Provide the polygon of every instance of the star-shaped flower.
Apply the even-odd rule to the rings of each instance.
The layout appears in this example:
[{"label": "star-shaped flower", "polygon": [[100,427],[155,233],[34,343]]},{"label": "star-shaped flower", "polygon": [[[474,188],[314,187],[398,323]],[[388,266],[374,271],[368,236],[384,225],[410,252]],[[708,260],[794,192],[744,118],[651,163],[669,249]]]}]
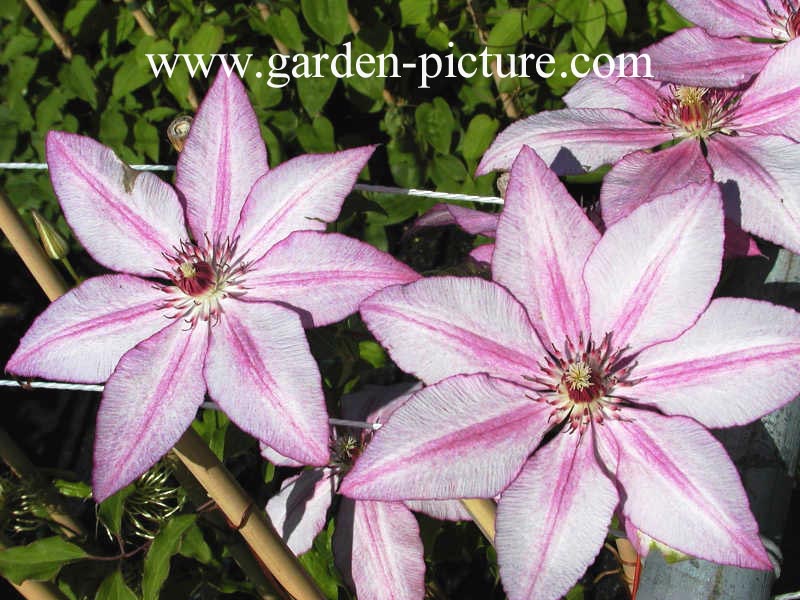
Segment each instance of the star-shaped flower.
[{"label": "star-shaped flower", "polygon": [[294,458],[312,464],[328,463],[327,415],[318,371],[302,328],[336,322],[356,310],[361,299],[384,286],[417,279],[415,272],[369,245],[341,235],[324,233],[374,149],[369,146],[326,155],[303,155],[270,170],[257,119],[239,79],[220,75],[204,99],[178,162],[175,189],[151,173],[133,171],[109,149],[88,138],[54,131],[48,135],[46,149],[52,182],[68,223],[89,253],[103,266],[122,273],[91,278],[52,304],[34,323],[5,368],[16,375],[88,383],[107,382],[97,418],[93,477],[94,499],[101,501],[145,471],[174,445],[190,424],[207,391],[240,428]]},{"label": "star-shaped flower", "polygon": [[724,449],[705,428],[746,424],[790,401],[800,392],[800,380],[791,376],[800,366],[800,315],[789,309],[749,299],[711,298],[721,269],[723,220],[719,189],[711,183],[687,186],[670,197],[658,197],[600,233],[534,151],[524,147],[513,166],[492,260],[493,281],[452,277],[430,278],[380,291],[361,304],[363,319],[400,367],[430,384],[397,409],[343,481],[339,492],[356,499],[387,500],[492,497],[503,490],[498,507],[496,545],[503,583],[511,600],[560,598],[589,565],[603,543],[613,513],[618,510],[640,554],[647,554],[649,538],[682,552],[717,562],[761,569],[771,568],[736,470]]}]

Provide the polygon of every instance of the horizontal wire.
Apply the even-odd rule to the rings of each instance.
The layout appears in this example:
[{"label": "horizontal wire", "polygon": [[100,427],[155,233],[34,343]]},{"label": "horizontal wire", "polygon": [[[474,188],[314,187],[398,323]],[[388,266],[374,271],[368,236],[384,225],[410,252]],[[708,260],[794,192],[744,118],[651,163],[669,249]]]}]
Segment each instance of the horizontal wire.
[{"label": "horizontal wire", "polygon": [[[359,191],[383,194],[392,194],[455,201],[467,201],[486,204],[503,205],[503,199],[499,197],[442,192],[418,189],[366,184],[356,184],[353,188]],[[31,163],[7,162],[0,164],[0,170],[48,170],[48,163]],[[145,171],[175,171],[175,166],[167,165],[143,164],[141,165],[130,165],[133,169]]]},{"label": "horizontal wire", "polygon": [[[46,389],[72,391],[101,392],[105,389],[103,385],[93,384],[79,384],[63,382],[42,381],[0,380],[0,387],[13,387],[25,389]],[[329,424],[334,425],[376,430],[381,428],[381,423],[371,423],[360,421],[333,418],[329,418]],[[213,410],[221,410],[219,406],[213,402],[204,402],[200,407]]]}]

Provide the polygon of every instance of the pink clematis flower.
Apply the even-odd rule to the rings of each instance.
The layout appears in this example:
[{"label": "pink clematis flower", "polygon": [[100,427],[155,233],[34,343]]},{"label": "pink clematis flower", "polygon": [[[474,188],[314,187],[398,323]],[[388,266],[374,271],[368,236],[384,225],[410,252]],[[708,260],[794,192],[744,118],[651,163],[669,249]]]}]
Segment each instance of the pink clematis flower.
[{"label": "pink clematis flower", "polygon": [[702,2],[695,0],[669,0],[670,4],[689,20],[699,26],[681,30],[642,51],[651,57],[653,75],[659,79],[687,85],[714,87],[733,87],[746,83],[763,68],[767,61],[787,43],[800,35],[800,3],[796,0],[706,0]]},{"label": "pink clematis flower", "polygon": [[[361,600],[383,600],[390,589],[394,600],[422,600],[425,594],[423,547],[417,522],[411,510],[424,512],[436,518],[454,520],[469,520],[470,516],[458,501],[388,502],[343,498],[338,508],[333,544],[334,557],[337,565]],[[350,468],[355,457],[362,452],[372,437],[372,432],[337,426],[331,445],[332,454],[329,466],[307,470],[284,481],[280,492],[268,501],[266,510],[271,520],[292,551],[299,555],[310,549],[317,534],[324,528],[329,510],[342,477]],[[371,423],[384,423],[398,407],[402,405],[419,385],[400,384],[387,387],[367,386],[363,391],[343,397],[343,418],[353,420],[364,420]],[[294,461],[288,461],[273,450],[262,445],[264,457],[277,465],[298,466]]]},{"label": "pink clematis flower", "polygon": [[[688,183],[701,183],[712,177],[722,185],[727,215],[733,232],[737,227],[800,253],[800,171],[795,167],[800,161],[800,83],[796,75],[800,59],[800,41],[794,41],[772,59],[751,86],[742,91],[677,86],[639,78],[617,77],[606,79],[591,76],[578,83],[564,98],[570,108],[536,114],[505,129],[489,149],[478,167],[479,175],[494,169],[507,169],[523,145],[529,145],[560,174],[591,170],[611,162],[614,166],[606,176],[601,194],[602,218],[609,226],[654,197],[676,191]],[[650,151],[666,143],[675,143],[665,149]]]},{"label": "pink clematis flower", "polygon": [[601,234],[533,150],[524,147],[513,166],[492,263],[493,281],[453,277],[429,278],[379,291],[360,305],[364,320],[400,367],[430,384],[397,409],[341,484],[340,493],[363,500],[442,499],[501,496],[498,507],[496,545],[503,584],[511,600],[560,598],[590,564],[604,541],[613,512],[618,510],[638,551],[645,556],[651,539],[682,552],[720,563],[758,569],[771,568],[736,470],[723,448],[705,428],[746,424],[790,401],[800,392],[800,381],[785,376],[800,367],[800,315],[789,309],[750,299],[719,298],[709,302],[720,272],[723,230],[720,190],[711,183],[687,186],[672,196],[654,199]]},{"label": "pink clematis flower", "polygon": [[51,131],[46,146],[51,179],[66,218],[79,240],[98,263],[122,273],[91,278],[52,304],[33,324],[5,368],[16,375],[88,383],[107,382],[97,418],[93,478],[94,498],[100,502],[145,471],[177,442],[192,420],[207,391],[240,428],[294,458],[316,465],[328,462],[327,415],[318,371],[302,328],[336,322],[357,309],[360,300],[385,285],[417,279],[416,273],[373,247],[341,235],[324,233],[325,223],[334,219],[374,147],[357,148],[328,155],[303,155],[270,170],[257,119],[239,79],[219,76],[203,101],[177,165],[176,190],[152,174],[133,171],[109,149],[86,137]]}]

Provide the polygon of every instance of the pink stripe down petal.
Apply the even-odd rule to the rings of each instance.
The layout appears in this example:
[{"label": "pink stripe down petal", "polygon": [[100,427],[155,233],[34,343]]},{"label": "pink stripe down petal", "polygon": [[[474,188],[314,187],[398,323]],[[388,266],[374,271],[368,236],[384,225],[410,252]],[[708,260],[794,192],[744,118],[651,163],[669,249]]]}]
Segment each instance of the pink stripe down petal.
[{"label": "pink stripe down petal", "polygon": [[599,340],[608,332],[612,333],[612,342],[617,349],[628,346],[636,350],[651,344],[674,338],[690,326],[707,306],[719,277],[723,248],[723,219],[720,192],[715,183],[702,185],[690,184],[670,195],[660,197],[640,207],[626,218],[609,227],[587,262],[584,275],[591,298],[592,335]]},{"label": "pink stripe down petal", "polygon": [[360,310],[365,323],[401,368],[430,384],[451,376],[466,373],[484,373],[524,383],[524,376],[534,376],[538,371],[538,363],[545,352],[521,304],[500,285],[477,278],[449,277],[431,277],[403,286],[393,286],[375,294],[362,303]]},{"label": "pink stripe down petal", "polygon": [[280,492],[270,498],[266,506],[267,515],[278,533],[296,555],[303,554],[311,548],[315,537],[324,528],[327,518],[327,513],[333,499],[338,479],[329,468],[307,469],[298,475],[288,478],[282,483]]},{"label": "pink stripe down petal", "polygon": [[[358,501],[353,503],[351,518],[346,511],[340,511],[340,519],[336,527],[334,551],[338,565],[348,566],[359,600],[420,600],[425,594],[425,562],[423,556],[423,546],[419,533],[419,527],[413,513],[401,503]],[[349,547],[350,557],[340,557]],[[345,539],[350,532],[352,539]]]},{"label": "pink stripe down petal", "polygon": [[722,184],[726,213],[730,218],[738,221],[744,230],[783,246],[795,253],[800,253],[800,173],[796,166],[800,163],[800,144],[782,136],[714,136],[708,143],[708,160],[713,170],[715,179]]},{"label": "pink stripe down petal", "polygon": [[664,39],[644,49],[642,53],[650,56],[653,76],[660,81],[668,81],[676,84],[705,87],[734,87],[745,84],[761,71],[766,63],[775,52],[775,48],[772,44],[756,43],[735,37],[725,38],[711,36],[701,28],[690,28],[680,30]]},{"label": "pink stripe down petal", "polygon": [[252,262],[260,259],[269,249],[295,231],[305,230],[324,231],[328,223],[335,220],[346,197],[351,191],[359,174],[373,153],[375,146],[365,146],[328,154],[307,154],[296,157],[276,167],[255,183],[242,210],[242,218],[236,233],[239,238],[239,247],[247,252],[247,259]]},{"label": "pink stripe down petal", "polygon": [[96,261],[109,269],[144,276],[160,276],[157,269],[168,269],[169,264],[162,254],[187,237],[182,208],[174,189],[152,173],[135,171],[119,159],[112,150],[87,137],[52,130],[46,137],[46,151],[51,180],[66,219],[80,241]]},{"label": "pink stripe down petal", "polygon": [[591,428],[581,437],[575,433],[562,432],[533,455],[517,478],[502,495],[498,505],[496,547],[503,586],[510,600],[556,600],[565,594],[593,561],[603,544],[618,499],[616,487],[595,458],[593,434]]},{"label": "pink stripe down petal", "polygon": [[[721,37],[752,37],[770,39],[775,37],[776,29],[765,0],[709,0],[699,3],[694,0],[669,0],[670,4],[685,18],[708,31],[710,34]],[[768,2],[777,16],[786,15],[785,10],[781,10],[781,2]]]},{"label": "pink stripe down petal", "polygon": [[366,243],[340,234],[311,231],[296,231],[271,248],[263,258],[251,266],[245,283],[249,289],[243,299],[247,301],[256,300],[272,301],[298,309],[306,327],[316,327],[336,322],[358,311],[359,304],[373,293],[388,286],[412,282],[420,278],[417,273],[387,254]]},{"label": "pink stripe down petal", "polygon": [[210,395],[238,427],[267,444],[286,457],[311,465],[326,465],[329,459],[327,415],[318,368],[311,354],[299,317],[292,310],[270,303],[246,303],[231,299],[226,302],[220,321],[212,328],[210,345],[204,372]]},{"label": "pink stripe down petal", "polygon": [[627,416],[633,420],[606,421],[605,426],[596,428],[604,443],[615,444],[619,449],[618,479],[625,491],[622,512],[638,530],[664,544],[686,554],[718,563],[757,569],[772,569],[771,564],[759,538],[757,524],[750,511],[746,495],[734,466],[723,447],[712,435],[694,420],[683,417],[667,417],[651,411],[631,410]]},{"label": "pink stripe down petal", "polygon": [[525,307],[545,347],[562,347],[567,337],[576,342],[580,335],[589,333],[589,298],[582,274],[587,258],[600,239],[600,234],[583,211],[572,198],[557,177],[531,149],[524,146],[513,164],[506,194],[506,203],[500,219],[492,262],[493,279],[508,289]]},{"label": "pink stripe down petal", "polygon": [[646,378],[628,392],[641,403],[651,404],[667,414],[679,414],[691,417],[708,427],[716,428],[747,424],[777,409],[790,401],[800,393],[800,382],[790,374],[800,372],[800,316],[794,310],[748,299],[719,298],[713,301],[695,325],[676,340],[650,347],[640,354],[634,376]]},{"label": "pink stripe down petal", "polygon": [[212,242],[232,235],[238,223],[241,210],[255,181],[268,171],[267,156],[259,125],[243,84],[236,76],[227,76],[220,70],[194,118],[184,149],[179,155],[176,177],[176,186],[183,195],[190,229],[196,241],[203,244],[206,234]]},{"label": "pink stripe down petal", "polygon": [[460,206],[440,203],[434,206],[415,221],[406,235],[410,235],[419,228],[430,227],[438,227],[456,225],[469,234],[495,237],[499,213],[492,213]]},{"label": "pink stripe down petal", "polygon": [[661,195],[672,193],[690,183],[703,184],[712,180],[711,170],[702,153],[700,144],[696,140],[690,139],[656,152],[642,151],[629,154],[616,163],[604,178],[600,199],[603,221],[607,227],[628,215],[640,206]]},{"label": "pink stripe down petal", "polygon": [[636,150],[652,148],[672,139],[671,133],[657,125],[645,122],[624,111],[613,108],[581,108],[542,112],[512,124],[499,135],[487,151],[477,169],[478,176],[494,170],[508,170],[524,144],[530,146],[558,175],[582,173],[616,161],[624,155]]},{"label": "pink stripe down petal", "polygon": [[185,323],[179,320],[141,343],[124,355],[106,385],[98,413],[94,449],[93,490],[94,499],[99,503],[141,475],[170,450],[190,425],[204,397],[205,385],[202,376],[202,366],[207,347],[208,326],[201,324],[189,331],[184,330]]},{"label": "pink stripe down petal", "polygon": [[152,283],[134,276],[118,274],[91,278],[52,303],[34,322],[22,339],[18,348],[6,366],[6,370],[19,376],[85,383],[104,383],[121,358],[131,348],[171,323],[157,307],[164,301],[164,293],[154,287]]},{"label": "pink stripe down petal", "polygon": [[519,386],[483,375],[466,375],[453,377],[420,391],[394,412],[386,425],[380,429],[340,486],[340,494],[359,499],[388,500],[443,499],[479,497],[493,497],[510,483],[548,428],[549,406],[526,397],[531,391]]}]

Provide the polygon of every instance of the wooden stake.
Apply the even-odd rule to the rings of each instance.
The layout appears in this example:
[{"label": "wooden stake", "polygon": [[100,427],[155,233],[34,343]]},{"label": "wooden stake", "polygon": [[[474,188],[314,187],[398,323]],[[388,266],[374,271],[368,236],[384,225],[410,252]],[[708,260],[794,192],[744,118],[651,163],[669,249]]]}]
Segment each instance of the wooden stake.
[{"label": "wooden stake", "polygon": [[38,0],[25,0],[27,5],[30,9],[59,49],[66,60],[69,61],[73,57],[72,51],[63,35],[59,32],[42,7]]},{"label": "wooden stake", "polygon": [[475,523],[490,543],[494,545],[496,532],[495,528],[496,512],[496,506],[493,500],[489,499],[479,499],[462,499],[461,502],[464,507],[471,515]]}]

